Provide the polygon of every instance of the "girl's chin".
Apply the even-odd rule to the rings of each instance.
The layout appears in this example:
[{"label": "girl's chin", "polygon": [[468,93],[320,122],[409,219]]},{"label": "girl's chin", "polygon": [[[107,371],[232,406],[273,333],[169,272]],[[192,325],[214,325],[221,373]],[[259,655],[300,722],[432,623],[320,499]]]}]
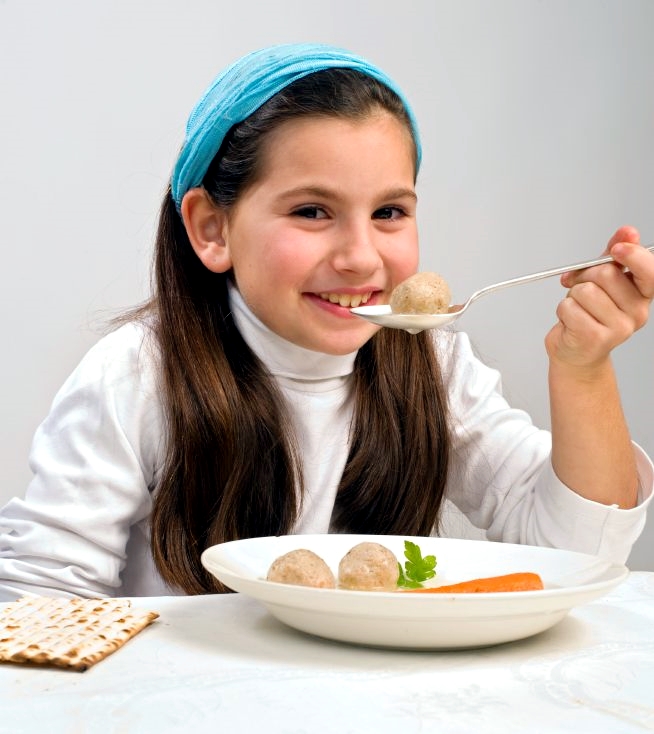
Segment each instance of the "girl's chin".
[{"label": "girl's chin", "polygon": [[322,339],[314,337],[310,340],[310,344],[302,345],[309,349],[334,356],[343,356],[355,352],[363,346],[380,328],[372,325],[364,325],[364,327],[357,329],[357,333],[343,333],[333,332]]}]

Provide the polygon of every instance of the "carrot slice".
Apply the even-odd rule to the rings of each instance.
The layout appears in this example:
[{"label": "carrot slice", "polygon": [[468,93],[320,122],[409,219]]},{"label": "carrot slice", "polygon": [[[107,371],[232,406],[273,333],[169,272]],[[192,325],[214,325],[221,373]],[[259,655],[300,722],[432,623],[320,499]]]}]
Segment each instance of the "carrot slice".
[{"label": "carrot slice", "polygon": [[411,589],[406,590],[407,593],[484,593],[538,590],[545,589],[542,580],[538,574],[529,572],[519,572],[504,575],[475,579],[454,584],[423,588]]}]

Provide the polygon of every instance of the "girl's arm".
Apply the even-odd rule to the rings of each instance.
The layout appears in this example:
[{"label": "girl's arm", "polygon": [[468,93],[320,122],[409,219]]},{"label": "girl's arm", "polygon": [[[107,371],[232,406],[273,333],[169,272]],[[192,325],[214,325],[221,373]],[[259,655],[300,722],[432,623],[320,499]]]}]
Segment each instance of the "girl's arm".
[{"label": "girl's arm", "polygon": [[563,275],[561,283],[570,290],[556,311],[559,321],[546,337],[546,346],[550,362],[549,377],[552,430],[552,465],[559,479],[582,497],[604,504],[630,508],[637,503],[638,483],[633,449],[623,413],[616,379],[610,357],[610,352],[646,323],[650,304],[654,293],[654,255],[638,245],[638,232],[630,227],[623,227],[611,238],[607,250],[617,262]]},{"label": "girl's arm", "polygon": [[147,518],[151,507],[150,492],[162,429],[154,364],[140,327],[127,325],[107,336],[91,349],[58,392],[49,414],[37,430],[30,455],[30,466],[35,473],[24,498],[14,497],[0,512],[0,601],[10,601],[25,593],[55,596],[103,597],[120,595],[123,567],[130,560],[140,569],[139,559],[127,559],[126,550],[132,527]]}]

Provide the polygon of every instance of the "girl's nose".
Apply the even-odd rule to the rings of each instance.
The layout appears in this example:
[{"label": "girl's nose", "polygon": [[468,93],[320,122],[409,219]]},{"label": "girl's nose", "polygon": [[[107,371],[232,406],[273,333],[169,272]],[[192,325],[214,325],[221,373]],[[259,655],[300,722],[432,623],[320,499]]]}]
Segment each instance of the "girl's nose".
[{"label": "girl's nose", "polygon": [[369,221],[358,223],[351,223],[339,232],[339,239],[333,253],[332,262],[334,268],[338,271],[355,273],[359,275],[368,275],[383,267],[383,261],[377,245],[377,240],[381,235],[374,230],[373,224]]}]

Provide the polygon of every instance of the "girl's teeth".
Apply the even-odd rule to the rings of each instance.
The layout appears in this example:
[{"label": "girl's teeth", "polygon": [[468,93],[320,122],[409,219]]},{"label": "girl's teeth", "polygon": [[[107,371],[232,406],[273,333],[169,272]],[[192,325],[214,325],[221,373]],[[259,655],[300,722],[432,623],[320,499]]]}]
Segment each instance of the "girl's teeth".
[{"label": "girl's teeth", "polygon": [[353,308],[358,306],[362,303],[366,303],[370,299],[370,294],[361,294],[355,295],[331,293],[321,293],[320,296],[323,300],[327,300],[332,303],[337,304],[345,308]]}]

